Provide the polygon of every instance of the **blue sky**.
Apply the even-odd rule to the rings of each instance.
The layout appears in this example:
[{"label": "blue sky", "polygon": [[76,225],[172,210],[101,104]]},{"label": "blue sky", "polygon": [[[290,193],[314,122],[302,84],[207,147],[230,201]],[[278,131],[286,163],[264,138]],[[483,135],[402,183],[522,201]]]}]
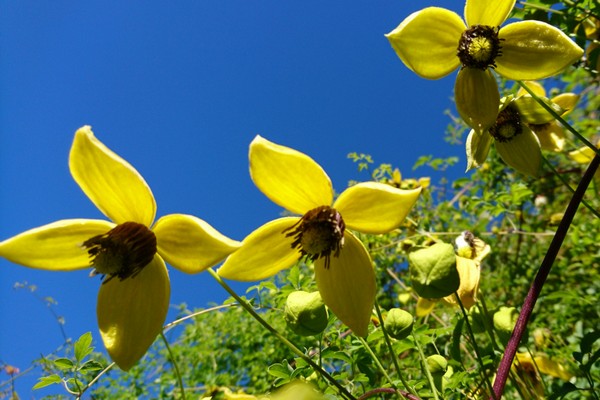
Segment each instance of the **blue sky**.
[{"label": "blue sky", "polygon": [[[68,155],[75,129],[89,123],[99,139],[137,168],[152,188],[158,204],[158,216],[176,212],[193,214],[207,221],[224,234],[238,240],[282,211],[255,188],[248,175],[247,154],[249,143],[256,134],[307,153],[323,166],[339,191],[351,180],[367,180],[346,157],[350,151],[371,154],[377,163],[390,163],[401,168],[405,176],[412,176],[411,167],[420,155],[458,156],[462,161],[449,172],[455,176],[463,175],[465,163],[462,148],[445,146],[441,136],[449,121],[442,111],[450,107],[454,75],[435,82],[418,78],[401,63],[383,35],[397,26],[408,14],[430,4],[384,0],[368,1],[175,1],[171,2],[61,1],[41,2],[0,0],[0,240],[62,218],[103,218],[74,182],[68,170]],[[61,273],[27,269],[0,259],[0,361],[26,370],[33,359],[50,352],[64,342],[53,314],[30,292],[12,289],[16,281],[38,285],[37,296],[51,296],[59,303],[53,309],[66,320],[64,331],[73,339],[90,330],[101,349],[94,308],[100,279],[89,279],[87,270]],[[187,303],[191,308],[225,300],[226,294],[207,274],[187,275],[171,269],[172,304]],[[40,373],[34,372],[15,382],[22,398],[39,397],[57,390],[29,392]],[[437,1],[433,5],[450,8],[462,15],[463,2]],[[0,382],[8,378],[0,372]],[[425,169],[413,175],[428,174]]]}]

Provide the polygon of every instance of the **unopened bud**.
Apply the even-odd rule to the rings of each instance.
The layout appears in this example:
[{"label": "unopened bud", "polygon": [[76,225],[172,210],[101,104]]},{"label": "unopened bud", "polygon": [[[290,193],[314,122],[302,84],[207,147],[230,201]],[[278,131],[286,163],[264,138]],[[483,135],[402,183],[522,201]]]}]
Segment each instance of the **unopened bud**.
[{"label": "unopened bud", "polygon": [[390,337],[401,340],[407,337],[412,331],[414,320],[412,315],[406,311],[399,308],[394,308],[389,311],[385,320],[385,327]]},{"label": "unopened bud", "polygon": [[312,336],[320,333],[326,328],[328,321],[328,314],[319,292],[310,293],[303,291],[297,291],[292,293],[288,296],[285,308],[285,319],[289,328],[297,334],[304,336]]}]

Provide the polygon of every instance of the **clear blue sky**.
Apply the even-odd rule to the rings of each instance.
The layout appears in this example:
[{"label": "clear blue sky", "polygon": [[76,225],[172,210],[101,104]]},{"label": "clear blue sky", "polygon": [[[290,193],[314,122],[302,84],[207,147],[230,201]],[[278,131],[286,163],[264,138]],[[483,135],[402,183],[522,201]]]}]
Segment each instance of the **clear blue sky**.
[{"label": "clear blue sky", "polygon": [[[104,218],[72,180],[68,168],[68,155],[75,129],[89,123],[100,140],[135,166],[150,184],[158,204],[158,216],[174,212],[191,213],[205,220],[226,235],[238,240],[260,225],[278,216],[281,210],[255,188],[248,175],[247,147],[255,134],[308,153],[327,170],[337,190],[342,190],[350,179],[367,180],[345,156],[353,151],[371,154],[377,163],[393,163],[410,177],[412,166],[420,154],[457,155],[462,160],[450,173],[461,176],[465,168],[464,149],[445,146],[441,138],[448,121],[442,110],[450,108],[454,75],[438,81],[426,81],[411,73],[397,58],[384,36],[412,12],[429,4],[450,8],[462,14],[463,2],[437,1],[430,3],[394,1],[200,1],[22,1],[0,0],[0,240],[34,227],[65,218]],[[63,342],[59,326],[45,305],[25,290],[12,290],[16,281],[38,285],[38,296],[52,296],[58,303],[54,310],[65,319],[66,334],[73,339],[90,330],[101,349],[94,308],[100,279],[89,279],[87,270],[61,273],[27,269],[0,259],[0,361],[25,370],[36,357],[49,353]],[[207,274],[187,275],[171,269],[172,303],[200,307],[224,300],[226,294]],[[61,390],[28,392],[39,375],[35,373],[17,381],[17,389],[23,398],[38,397]],[[0,372],[0,382],[8,377]]]}]

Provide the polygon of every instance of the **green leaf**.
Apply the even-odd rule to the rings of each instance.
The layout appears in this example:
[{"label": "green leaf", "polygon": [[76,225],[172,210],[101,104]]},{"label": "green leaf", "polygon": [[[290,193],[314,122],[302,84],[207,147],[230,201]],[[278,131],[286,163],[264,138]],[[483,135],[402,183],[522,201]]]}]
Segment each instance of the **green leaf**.
[{"label": "green leaf", "polygon": [[35,390],[54,384],[61,383],[62,381],[61,377],[57,374],[53,374],[48,376],[39,378],[39,382],[35,385],[34,385],[32,389]]},{"label": "green leaf", "polygon": [[290,372],[288,368],[282,364],[278,363],[271,365],[267,370],[270,375],[280,378],[284,379],[288,379],[290,376]]},{"label": "green leaf", "polygon": [[68,370],[73,368],[74,364],[70,359],[66,358],[59,358],[53,361],[53,362],[56,367],[61,370]]},{"label": "green leaf", "polygon": [[75,342],[74,347],[75,357],[78,363],[80,362],[88,355],[93,351],[93,347],[90,346],[92,341],[92,337],[91,332],[87,332],[80,336],[78,340]]},{"label": "green leaf", "polygon": [[90,360],[86,362],[78,369],[82,372],[90,372],[94,371],[101,370],[105,367],[104,366],[98,362],[94,360]]}]

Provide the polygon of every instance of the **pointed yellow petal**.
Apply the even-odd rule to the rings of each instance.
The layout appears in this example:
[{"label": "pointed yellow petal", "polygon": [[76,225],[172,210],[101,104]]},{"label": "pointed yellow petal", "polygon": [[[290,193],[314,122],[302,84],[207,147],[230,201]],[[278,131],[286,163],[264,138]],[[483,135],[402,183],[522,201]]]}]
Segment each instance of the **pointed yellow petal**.
[{"label": "pointed yellow petal", "polygon": [[563,114],[560,116],[563,116],[575,108],[579,100],[580,96],[573,93],[563,93],[556,96],[551,99],[552,103],[556,104],[563,110]]},{"label": "pointed yellow petal", "polygon": [[[466,309],[470,309],[477,301],[477,293],[479,288],[480,276],[480,263],[472,259],[461,257],[456,257],[456,266],[460,279],[460,284],[457,293],[463,305]],[[459,305],[454,294],[447,296],[443,299],[448,303],[454,305]]]},{"label": "pointed yellow petal", "polygon": [[534,125],[530,126],[532,130],[538,138],[542,149],[544,150],[558,152],[562,151],[566,142],[564,128],[558,122],[554,121],[549,123],[541,125]]},{"label": "pointed yellow petal", "polygon": [[264,279],[273,275],[282,270],[290,267],[301,258],[298,250],[292,248],[293,237],[286,237],[283,231],[300,220],[296,217],[285,217],[270,222],[260,227],[245,238],[242,242],[242,247],[228,257],[221,267],[217,271],[219,275],[227,279],[242,281],[255,281]]},{"label": "pointed yellow petal", "polygon": [[116,277],[101,285],[98,296],[97,311],[98,324],[103,341],[110,356],[122,370],[127,371],[144,355],[162,329],[168,310],[170,294],[170,286],[168,274],[163,260],[157,254],[151,263],[146,266],[139,274],[134,277],[121,280]]},{"label": "pointed yellow petal", "polygon": [[471,169],[480,167],[486,160],[493,140],[492,136],[486,131],[479,133],[474,130],[471,130],[467,138],[466,144],[467,164],[467,171],[471,170]]},{"label": "pointed yellow petal", "polygon": [[521,173],[534,177],[539,176],[542,162],[542,155],[539,141],[536,136],[527,126],[523,126],[523,131],[508,142],[495,141],[496,148],[500,156],[504,162]]},{"label": "pointed yellow petal", "polygon": [[416,307],[416,316],[419,317],[423,317],[431,313],[433,310],[437,302],[436,300],[428,299],[420,297],[419,298]]},{"label": "pointed yellow petal", "polygon": [[462,119],[471,127],[476,130],[480,131],[490,128],[495,122],[498,114],[498,110],[500,103],[500,98],[497,84],[495,78],[489,70],[483,70],[465,67],[459,71],[455,84],[455,101],[457,109]]},{"label": "pointed yellow petal", "polygon": [[347,227],[365,233],[383,234],[398,228],[408,214],[418,198],[421,188],[409,190],[398,189],[386,184],[374,182],[363,182],[355,185],[345,190],[336,200],[333,207],[341,214]]},{"label": "pointed yellow petal", "polygon": [[128,163],[109,149],[95,137],[89,126],[84,126],[76,132],[70,155],[69,164],[72,176],[92,202],[109,218],[118,224],[128,221],[140,223],[149,227],[154,220],[156,209],[155,201],[150,189],[140,174]]},{"label": "pointed yellow petal", "polygon": [[88,253],[82,246],[83,242],[95,236],[104,234],[114,227],[114,224],[103,220],[72,219],[59,221],[29,230],[6,240],[0,243],[0,256],[12,262],[32,268],[62,271],[90,268],[90,261]]},{"label": "pointed yellow petal", "polygon": [[303,214],[311,209],[325,205],[331,205],[333,198],[333,191],[330,179],[322,168],[310,157],[293,149],[270,142],[260,136],[256,136],[250,146],[249,156],[251,177],[257,187],[270,199],[277,204],[288,210],[298,214]]},{"label": "pointed yellow petal", "polygon": [[406,66],[418,75],[427,79],[439,79],[449,74],[459,66],[460,62],[456,54],[460,37],[466,27],[460,16],[453,12],[442,8],[428,7],[409,16],[396,28],[386,36],[398,56]]},{"label": "pointed yellow petal", "polygon": [[467,0],[465,7],[465,18],[468,26],[477,25],[487,25],[493,27],[498,27],[505,21],[512,10],[517,0]]},{"label": "pointed yellow petal", "polygon": [[[596,153],[590,148],[586,146],[584,146],[576,150],[572,151],[568,154],[571,159],[577,163],[584,164],[591,162]],[[598,142],[597,147],[600,147],[600,142]]]},{"label": "pointed yellow petal", "polygon": [[[546,97],[546,92],[544,88],[541,84],[536,81],[525,81],[527,82],[523,82],[527,87],[539,97]],[[523,87],[519,87],[519,89],[517,92],[516,97],[518,97],[530,94]]]},{"label": "pointed yellow petal", "polygon": [[172,266],[186,273],[199,273],[216,264],[240,247],[241,243],[226,237],[204,221],[191,215],[173,214],[160,218],[152,229],[157,238],[158,253]]},{"label": "pointed yellow petal", "polygon": [[345,243],[338,257],[331,256],[329,268],[325,269],[325,261],[322,257],[315,262],[315,271],[318,288],[324,302],[338,318],[342,322],[354,331],[356,335],[363,337],[367,335],[376,293],[375,275],[371,259],[363,244],[352,234],[346,230],[344,237]]},{"label": "pointed yellow petal", "polygon": [[555,75],[579,59],[583,54],[583,50],[558,29],[546,23],[531,20],[512,23],[502,28],[499,33],[499,37],[502,41],[501,44],[502,54],[496,58],[496,72],[508,79],[519,80],[525,80],[542,79]]}]

